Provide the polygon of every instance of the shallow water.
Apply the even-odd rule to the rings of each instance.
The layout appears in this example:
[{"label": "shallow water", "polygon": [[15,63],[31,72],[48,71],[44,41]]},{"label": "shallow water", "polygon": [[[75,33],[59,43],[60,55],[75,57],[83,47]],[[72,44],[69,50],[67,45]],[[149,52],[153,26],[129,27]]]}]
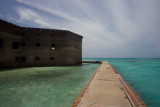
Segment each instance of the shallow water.
[{"label": "shallow water", "polygon": [[95,72],[99,66],[99,64],[84,64],[80,66],[56,67],[32,67],[26,68],[6,69],[0,70],[0,107],[70,107],[74,102],[77,98],[83,89]]},{"label": "shallow water", "polygon": [[130,58],[107,58],[109,59],[105,58],[84,58],[83,60],[105,61],[109,61],[117,70],[124,78],[127,82],[137,93],[144,101],[149,107],[160,107],[160,70],[160,58],[146,58],[142,59]]}]

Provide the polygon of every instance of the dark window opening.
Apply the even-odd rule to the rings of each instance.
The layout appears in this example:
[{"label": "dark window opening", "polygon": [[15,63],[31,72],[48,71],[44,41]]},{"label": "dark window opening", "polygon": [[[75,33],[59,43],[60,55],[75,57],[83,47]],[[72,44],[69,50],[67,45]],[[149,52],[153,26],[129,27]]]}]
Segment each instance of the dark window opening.
[{"label": "dark window opening", "polygon": [[26,43],[22,43],[22,45],[21,43],[22,47],[26,47]]},{"label": "dark window opening", "polygon": [[40,47],[40,43],[38,43],[37,42],[36,47]]},{"label": "dark window opening", "polygon": [[54,60],[54,57],[50,57],[51,60]]},{"label": "dark window opening", "polygon": [[22,32],[22,35],[25,36],[27,34],[24,32]]},{"label": "dark window opening", "polygon": [[18,36],[20,33],[19,31],[16,32]]},{"label": "dark window opening", "polygon": [[50,35],[53,36],[55,36],[55,34]]},{"label": "dark window opening", "polygon": [[3,42],[2,38],[1,40],[0,38],[0,48],[2,48]]},{"label": "dark window opening", "polygon": [[41,57],[35,57],[35,59],[37,62],[40,58]]},{"label": "dark window opening", "polygon": [[51,49],[54,50],[55,50],[55,44],[53,42],[51,45]]},{"label": "dark window opening", "polygon": [[15,61],[18,61],[19,60],[19,56],[16,56],[15,59]]},{"label": "dark window opening", "polygon": [[26,57],[22,56],[21,59],[23,61],[27,60],[26,59]]},{"label": "dark window opening", "polygon": [[19,43],[17,42],[13,42],[13,49],[18,49],[19,47]]}]

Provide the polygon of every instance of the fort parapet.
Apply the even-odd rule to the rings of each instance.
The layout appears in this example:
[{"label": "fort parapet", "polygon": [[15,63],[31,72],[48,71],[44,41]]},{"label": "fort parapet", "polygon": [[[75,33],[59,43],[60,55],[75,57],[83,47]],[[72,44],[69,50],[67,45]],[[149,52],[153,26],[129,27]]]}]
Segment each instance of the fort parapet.
[{"label": "fort parapet", "polygon": [[0,20],[0,68],[16,67],[25,66],[52,66],[59,65],[57,66],[64,65],[72,65],[81,64],[82,62],[82,39],[83,37],[77,34],[67,30],[46,29],[38,28],[21,27],[3,20]]}]

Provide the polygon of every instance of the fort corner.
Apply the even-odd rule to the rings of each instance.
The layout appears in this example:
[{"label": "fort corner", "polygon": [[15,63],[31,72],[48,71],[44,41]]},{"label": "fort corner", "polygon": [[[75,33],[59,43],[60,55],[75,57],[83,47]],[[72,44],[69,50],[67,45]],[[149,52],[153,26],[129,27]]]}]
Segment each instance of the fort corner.
[{"label": "fort corner", "polygon": [[0,68],[16,67],[25,66],[41,66],[68,65],[72,65],[81,64],[82,62],[82,39],[83,37],[79,35],[69,31],[65,30],[45,29],[39,28],[33,28],[21,27],[5,21],[0,19]]}]

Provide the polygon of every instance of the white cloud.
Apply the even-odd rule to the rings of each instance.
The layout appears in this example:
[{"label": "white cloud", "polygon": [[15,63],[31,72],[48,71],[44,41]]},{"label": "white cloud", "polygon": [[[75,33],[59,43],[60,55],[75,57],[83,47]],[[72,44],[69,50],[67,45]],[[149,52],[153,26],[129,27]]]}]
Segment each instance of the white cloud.
[{"label": "white cloud", "polygon": [[17,9],[20,16],[20,19],[23,20],[33,20],[33,18],[36,18],[40,16],[34,11],[30,9],[27,9],[20,7],[18,8]]},{"label": "white cloud", "polygon": [[41,14],[40,14],[37,12],[29,8],[21,7],[17,7],[16,9],[20,19],[18,19],[18,22],[26,23],[30,22],[28,23],[33,23],[38,25],[38,27],[45,27],[49,28],[60,27],[53,22],[52,23],[48,22],[51,21],[45,17]]},{"label": "white cloud", "polygon": [[160,54],[160,49],[157,49],[160,44],[158,41],[160,40],[159,35],[158,37],[160,24],[159,17],[160,19],[159,6],[160,2],[156,0],[142,0],[138,1],[130,0],[132,1],[124,0],[103,0],[99,1],[95,0],[90,1],[88,0],[67,0],[67,2],[64,0],[17,0],[18,2],[26,5],[26,7],[18,7],[16,8],[20,18],[22,22],[28,21],[39,25],[39,27],[55,28],[60,29],[66,29],[80,34],[84,36],[83,43],[83,56],[86,57],[143,57],[143,54],[139,55],[138,56],[138,52],[146,54],[145,56],[150,56],[154,55],[150,52],[146,53],[142,50],[148,51],[151,50],[146,47],[149,46],[152,48],[152,51],[159,52]]}]

